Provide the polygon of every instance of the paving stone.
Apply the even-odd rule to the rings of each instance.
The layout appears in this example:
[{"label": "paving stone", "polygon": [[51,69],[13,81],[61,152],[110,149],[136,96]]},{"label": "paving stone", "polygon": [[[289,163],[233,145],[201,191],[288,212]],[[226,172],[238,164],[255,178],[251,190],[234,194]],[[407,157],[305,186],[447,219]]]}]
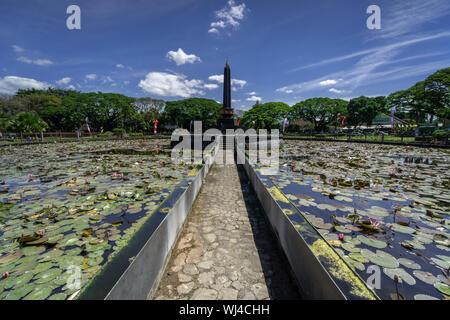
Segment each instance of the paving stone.
[{"label": "paving stone", "polygon": [[218,295],[218,293],[216,290],[203,288],[200,288],[196,290],[192,296],[191,300],[216,300]]},{"label": "paving stone", "polygon": [[192,281],[192,277],[183,273],[178,273],[178,278],[180,282],[188,282]]},{"label": "paving stone", "polygon": [[177,289],[178,294],[182,295],[189,294],[187,293],[191,292],[195,285],[194,282],[190,282],[188,283],[184,283],[178,286]]},{"label": "paving stone", "polygon": [[186,264],[183,269],[183,272],[188,275],[195,275],[199,273],[199,271],[195,264]]},{"label": "paving stone", "polygon": [[238,292],[238,290],[231,288],[223,288],[219,293],[219,300],[237,300]]},{"label": "paving stone", "polygon": [[[281,299],[299,298],[295,287],[286,267],[286,262],[280,253],[274,236],[265,220],[254,192],[243,171],[234,164],[220,165],[216,163],[211,169],[201,189],[167,267],[170,273],[166,272],[155,295],[155,299],[192,299],[196,300],[221,299],[231,300],[240,299],[253,300],[258,299],[262,300],[270,298]],[[267,288],[276,282],[277,288]]]}]

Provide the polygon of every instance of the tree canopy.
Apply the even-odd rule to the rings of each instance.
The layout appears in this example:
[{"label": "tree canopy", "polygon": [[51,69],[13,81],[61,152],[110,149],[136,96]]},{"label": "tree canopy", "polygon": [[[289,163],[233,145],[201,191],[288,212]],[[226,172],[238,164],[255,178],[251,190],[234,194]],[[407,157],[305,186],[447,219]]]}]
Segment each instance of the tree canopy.
[{"label": "tree canopy", "polygon": [[[216,125],[222,105],[214,100],[201,98],[192,98],[175,101],[165,101],[148,97],[137,98],[129,97],[121,94],[96,92],[83,93],[76,91],[50,88],[45,90],[30,89],[20,90],[13,96],[0,97],[0,130],[35,131],[39,129],[51,131],[74,131],[83,126],[87,117],[90,127],[94,132],[119,130],[130,132],[152,132],[155,119],[159,120],[159,128],[169,125],[188,129],[191,121],[202,121],[204,129]],[[348,102],[342,99],[322,98],[313,98],[298,102],[291,107],[282,102],[269,102],[262,104],[257,103],[240,118],[243,126],[263,129],[280,128],[285,117],[291,120],[302,119],[313,124],[316,132],[326,131],[328,127],[338,126],[342,117],[347,116],[346,125],[356,127],[365,124],[370,125],[379,113],[389,114],[391,109],[395,108],[395,115],[410,122],[421,123],[427,121],[432,122],[437,120],[442,122],[450,117],[449,105],[450,101],[450,68],[439,70],[407,89],[394,92],[387,97],[360,97],[352,99]]]},{"label": "tree canopy", "polygon": [[348,102],[342,99],[320,98],[313,98],[298,103],[293,106],[290,115],[290,119],[298,119],[300,118],[308,121],[314,124],[314,129],[317,131],[323,131],[329,125],[336,125],[339,117],[346,114]]},{"label": "tree canopy", "polygon": [[269,102],[262,104],[255,104],[250,110],[245,113],[241,119],[243,125],[249,127],[264,129],[275,128],[279,128],[281,123],[283,119],[287,117],[291,109],[288,105],[282,102]]}]

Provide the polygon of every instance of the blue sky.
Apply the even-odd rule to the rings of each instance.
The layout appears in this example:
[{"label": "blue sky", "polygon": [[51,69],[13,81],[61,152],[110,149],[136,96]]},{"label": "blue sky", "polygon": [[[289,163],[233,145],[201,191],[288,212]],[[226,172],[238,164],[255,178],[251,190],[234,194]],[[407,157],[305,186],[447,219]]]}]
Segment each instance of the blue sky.
[{"label": "blue sky", "polygon": [[[222,101],[222,75],[226,57],[230,61],[233,83],[233,108],[246,110],[257,101],[282,101],[291,105],[307,98],[323,96],[347,99],[362,95],[371,96],[384,95],[409,87],[439,69],[450,66],[450,2],[446,0],[369,0],[283,0],[279,1],[269,0],[89,0],[1,0],[0,5],[0,94],[7,94],[26,87],[44,88],[48,86],[74,89],[84,92],[100,91],[115,92],[137,97],[146,96],[168,100],[174,100],[196,96]],[[66,26],[67,6],[77,4],[81,10],[81,30],[68,30]],[[381,7],[381,30],[369,30],[365,23],[370,16],[366,11],[371,4]]]}]

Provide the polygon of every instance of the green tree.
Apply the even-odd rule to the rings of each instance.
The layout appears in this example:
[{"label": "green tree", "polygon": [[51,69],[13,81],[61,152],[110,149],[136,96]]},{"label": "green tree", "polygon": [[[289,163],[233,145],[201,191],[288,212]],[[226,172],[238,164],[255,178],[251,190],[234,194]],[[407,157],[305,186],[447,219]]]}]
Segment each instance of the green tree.
[{"label": "green tree", "polygon": [[342,99],[320,98],[313,98],[298,103],[293,106],[289,118],[292,119],[302,119],[313,123],[315,131],[324,131],[328,126],[337,124],[338,117],[346,114],[348,102]]},{"label": "green tree", "polygon": [[379,113],[384,113],[388,112],[387,107],[386,98],[382,96],[369,98],[369,97],[362,96],[357,98],[351,99],[347,107],[347,124],[355,127],[355,128],[363,124],[370,126],[375,118]]},{"label": "green tree", "polygon": [[32,111],[33,112],[21,112],[17,114],[14,118],[10,120],[8,127],[9,132],[10,131],[24,133],[24,132],[31,133],[37,133],[43,131],[45,131],[48,127],[47,123],[39,117],[39,116],[36,112]]},{"label": "green tree", "polygon": [[166,102],[165,112],[165,116],[162,123],[176,125],[183,128],[189,128],[190,122],[193,121],[202,121],[203,127],[205,128],[215,125],[220,117],[220,110],[222,105],[211,99],[195,98],[188,99],[175,101],[170,101]]},{"label": "green tree", "polygon": [[250,127],[262,129],[271,129],[280,128],[281,123],[283,119],[287,117],[291,110],[291,107],[286,104],[282,102],[266,102],[268,103],[261,104],[257,103],[248,111],[241,117],[242,124],[246,127]]}]

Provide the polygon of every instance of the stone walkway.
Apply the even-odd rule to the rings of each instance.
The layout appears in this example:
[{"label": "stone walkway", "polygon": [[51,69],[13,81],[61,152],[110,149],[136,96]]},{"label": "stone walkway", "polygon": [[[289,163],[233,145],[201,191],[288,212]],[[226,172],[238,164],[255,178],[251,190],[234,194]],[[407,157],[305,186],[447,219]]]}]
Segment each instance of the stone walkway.
[{"label": "stone walkway", "polygon": [[300,299],[296,288],[290,276],[290,271],[270,229],[263,216],[257,199],[242,168],[235,165],[221,165],[215,164],[207,177],[173,253],[159,287],[155,295],[155,299],[212,299],[225,300],[244,299],[253,300],[276,299]]}]

